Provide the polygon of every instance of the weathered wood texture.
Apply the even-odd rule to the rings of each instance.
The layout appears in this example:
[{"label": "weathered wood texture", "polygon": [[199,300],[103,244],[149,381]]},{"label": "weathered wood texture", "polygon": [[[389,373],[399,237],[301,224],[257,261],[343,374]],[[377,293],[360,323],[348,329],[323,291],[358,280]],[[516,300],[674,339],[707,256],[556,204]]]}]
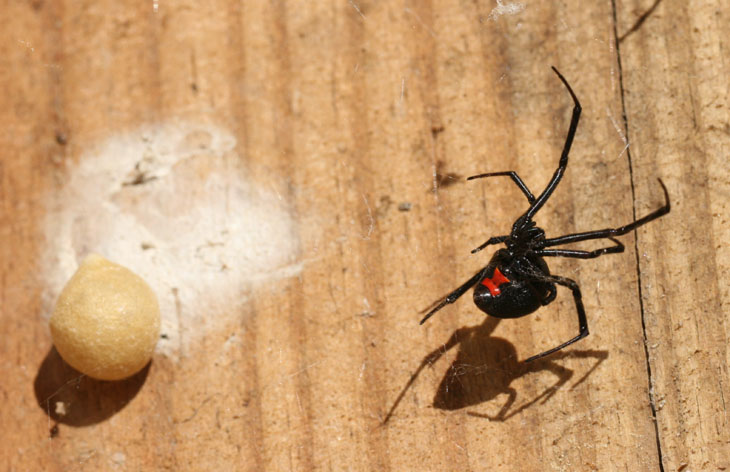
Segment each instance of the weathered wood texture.
[{"label": "weathered wood texture", "polygon": [[[725,401],[730,383],[728,369],[730,134],[728,103],[730,4],[726,1],[632,0],[525,2],[523,10],[498,16],[494,1],[376,1],[59,2],[4,2],[0,19],[0,382],[0,469],[5,470],[652,470],[724,470],[730,467],[730,436]],[[181,120],[219,125],[235,139],[234,153],[247,178],[275,190],[294,216],[298,274],[240,288],[247,301],[232,305],[230,322],[213,326],[219,307],[202,313],[180,329],[190,340],[182,352],[159,352],[145,372],[118,385],[78,378],[52,351],[47,321],[44,251],[53,234],[43,219],[69,176],[96,143],[139,126]],[[581,99],[584,110],[565,179],[536,220],[551,236],[623,224],[661,205],[660,176],[667,185],[673,206],[671,214],[624,237],[626,252],[587,261],[553,260],[551,270],[580,282],[592,335],[558,355],[526,367],[518,361],[576,335],[576,311],[568,291],[534,316],[494,324],[465,297],[419,328],[419,311],[472,275],[489,258],[490,250],[472,257],[468,251],[492,235],[505,233],[527,202],[508,178],[465,183],[461,177],[485,171],[516,170],[536,193],[555,170],[573,104],[549,65],[559,67]],[[57,399],[63,399],[69,412],[54,411]]]}]

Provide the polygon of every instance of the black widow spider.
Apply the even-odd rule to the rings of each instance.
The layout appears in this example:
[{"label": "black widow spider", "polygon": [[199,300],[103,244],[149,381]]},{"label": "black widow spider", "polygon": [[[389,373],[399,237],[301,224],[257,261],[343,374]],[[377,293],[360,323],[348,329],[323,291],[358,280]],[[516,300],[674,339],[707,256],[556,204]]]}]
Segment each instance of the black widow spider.
[{"label": "black widow spider", "polygon": [[[581,105],[569,84],[556,67],[551,67],[572,97],[574,104],[570,125],[557,170],[546,187],[536,199],[515,171],[494,172],[471,176],[467,180],[498,176],[509,176],[526,197],[531,206],[514,223],[509,235],[492,237],[470,252],[475,253],[490,245],[504,243],[507,247],[497,250],[488,264],[462,285],[437,303],[420,322],[421,325],[445,305],[453,303],[469,289],[476,285],[473,296],[476,306],[487,314],[497,318],[518,318],[535,312],[540,306],[547,305],[555,299],[557,292],[556,285],[562,285],[572,290],[578,316],[579,334],[569,341],[526,360],[530,362],[553,353],[587,336],[589,332],[580,290],[576,281],[551,274],[543,257],[554,256],[588,259],[611,253],[620,253],[624,251],[624,245],[613,237],[623,235],[646,223],[669,213],[670,203],[667,190],[662,180],[658,179],[664,193],[665,205],[649,214],[622,227],[577,233],[546,239],[544,230],[536,225],[532,219],[547,201],[559,183],[567,166],[569,152],[575,135],[581,112]],[[545,249],[557,245],[604,238],[611,240],[615,245],[591,251],[560,249]]]}]

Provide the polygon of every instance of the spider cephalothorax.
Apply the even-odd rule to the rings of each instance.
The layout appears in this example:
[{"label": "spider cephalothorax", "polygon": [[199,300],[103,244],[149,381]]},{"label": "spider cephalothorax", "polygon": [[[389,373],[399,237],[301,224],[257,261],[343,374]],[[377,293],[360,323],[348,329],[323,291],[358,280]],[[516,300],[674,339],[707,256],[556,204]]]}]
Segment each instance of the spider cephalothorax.
[{"label": "spider cephalothorax", "polygon": [[[570,340],[552,349],[528,358],[527,362],[549,355],[589,335],[586,316],[578,284],[571,279],[551,274],[543,257],[566,257],[586,259],[593,258],[609,253],[619,253],[624,251],[624,245],[613,237],[623,235],[650,221],[670,212],[670,203],[667,190],[660,178],[659,182],[664,192],[665,205],[649,214],[622,227],[577,233],[546,239],[544,230],[537,226],[532,218],[547,201],[559,183],[567,166],[569,153],[581,114],[581,106],[571,87],[562,75],[553,67],[554,71],[565,86],[573,99],[574,106],[569,129],[558,166],[546,188],[536,199],[515,171],[506,171],[481,174],[470,177],[466,180],[498,176],[509,176],[525,195],[530,206],[515,222],[509,235],[492,237],[471,252],[475,253],[490,245],[503,243],[506,247],[497,251],[486,266],[458,288],[438,302],[421,320],[421,324],[446,305],[452,303],[474,286],[474,302],[486,314],[499,318],[514,318],[531,314],[540,307],[553,301],[557,293],[557,284],[571,289],[578,314],[579,334]],[[593,239],[609,239],[614,245],[591,251],[547,248]]]}]

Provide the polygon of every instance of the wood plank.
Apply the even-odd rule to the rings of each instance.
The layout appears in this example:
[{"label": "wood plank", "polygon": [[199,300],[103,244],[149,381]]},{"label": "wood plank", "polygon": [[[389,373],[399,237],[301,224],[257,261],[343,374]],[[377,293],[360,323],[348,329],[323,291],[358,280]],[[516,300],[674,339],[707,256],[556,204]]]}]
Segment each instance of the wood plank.
[{"label": "wood plank", "polygon": [[[722,39],[727,37],[727,6],[661,1],[632,33],[616,43],[654,3],[647,1],[593,2],[500,2],[467,3],[451,1],[219,2],[42,2],[6,5],[0,28],[0,196],[0,365],[2,397],[0,467],[4,470],[587,470],[710,470],[726,467],[728,436],[723,399],[727,379],[727,227],[727,75]],[[551,236],[624,224],[662,205],[657,176],[667,182],[673,213],[623,238],[626,252],[587,261],[551,260],[551,271],[579,281],[592,335],[566,350],[529,366],[520,361],[577,335],[576,312],[569,290],[534,316],[500,322],[484,317],[467,295],[419,327],[420,311],[464,281],[487,262],[492,250],[471,256],[468,252],[491,235],[504,234],[527,203],[507,178],[464,182],[465,175],[515,169],[536,194],[553,174],[566,135],[572,102],[549,66],[559,67],[579,96],[584,110],[565,179],[536,220]],[[68,368],[53,350],[46,322],[61,284],[88,251],[97,251],[141,274],[158,292],[163,310],[163,338],[149,368],[125,382],[96,382]]]},{"label": "wood plank", "polygon": [[[655,185],[652,178],[659,174],[674,193],[673,215],[640,233],[640,273],[652,386],[652,402],[655,406],[664,470],[721,470],[729,467],[728,423],[724,397],[728,391],[728,291],[727,276],[730,259],[725,242],[730,235],[727,226],[730,163],[728,159],[728,97],[730,71],[724,43],[730,32],[730,6],[725,2],[660,2],[639,28],[620,43],[629,138],[638,208],[645,207],[644,198]],[[631,31],[631,25],[653,6],[652,2],[618,2],[619,31]]]}]

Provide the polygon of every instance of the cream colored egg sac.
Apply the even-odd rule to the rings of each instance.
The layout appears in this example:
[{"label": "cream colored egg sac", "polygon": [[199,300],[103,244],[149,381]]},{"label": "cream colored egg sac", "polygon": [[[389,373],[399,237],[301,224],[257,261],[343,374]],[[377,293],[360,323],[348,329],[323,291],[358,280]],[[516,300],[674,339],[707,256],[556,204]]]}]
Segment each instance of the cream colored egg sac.
[{"label": "cream colored egg sac", "polygon": [[119,380],[137,373],[149,362],[159,337],[160,325],[160,311],[156,295],[143,279],[128,269],[96,254],[90,254],[82,263],[62,291],[50,320],[50,330],[56,348],[63,359],[74,368],[91,377],[102,380]]}]

